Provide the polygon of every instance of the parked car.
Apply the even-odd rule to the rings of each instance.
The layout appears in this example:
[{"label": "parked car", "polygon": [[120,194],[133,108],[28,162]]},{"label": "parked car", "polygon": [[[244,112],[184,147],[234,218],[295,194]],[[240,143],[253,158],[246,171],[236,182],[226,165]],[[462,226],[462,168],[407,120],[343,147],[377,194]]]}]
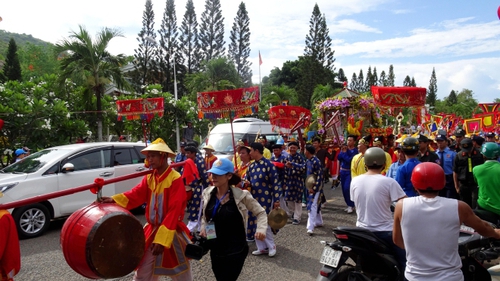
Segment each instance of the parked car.
[{"label": "parked car", "polygon": [[[3,195],[0,199],[0,204],[10,202],[93,183],[95,178],[109,179],[145,170],[144,161],[146,157],[139,152],[145,147],[145,144],[125,142],[96,142],[65,145],[49,148],[30,155],[22,160],[0,170],[0,191]],[[91,203],[96,200],[96,195],[88,191],[84,191],[33,204],[27,205],[10,210],[15,220],[19,235],[25,238],[40,236],[46,231],[52,219],[67,217],[77,210]],[[103,186],[102,190],[103,196],[109,196],[129,190],[140,182],[143,178],[139,177]]]}]

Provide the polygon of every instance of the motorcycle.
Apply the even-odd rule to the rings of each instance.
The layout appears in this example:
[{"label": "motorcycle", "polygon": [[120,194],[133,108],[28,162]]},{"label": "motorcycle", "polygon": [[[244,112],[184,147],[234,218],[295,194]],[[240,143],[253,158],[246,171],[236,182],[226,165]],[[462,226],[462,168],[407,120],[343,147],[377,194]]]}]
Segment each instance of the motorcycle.
[{"label": "motorcycle", "polygon": [[[337,241],[331,242],[321,241],[324,247],[320,260],[322,267],[316,280],[321,281],[366,281],[370,280],[387,281],[404,280],[404,272],[400,272],[396,257],[391,246],[381,240],[368,230],[355,227],[339,227],[332,229]],[[490,261],[499,257],[500,252],[492,239],[482,236],[469,227],[462,224],[458,241],[459,247],[458,251],[462,261],[462,270],[465,281],[486,281],[491,280],[490,272],[482,265],[485,261]]]}]

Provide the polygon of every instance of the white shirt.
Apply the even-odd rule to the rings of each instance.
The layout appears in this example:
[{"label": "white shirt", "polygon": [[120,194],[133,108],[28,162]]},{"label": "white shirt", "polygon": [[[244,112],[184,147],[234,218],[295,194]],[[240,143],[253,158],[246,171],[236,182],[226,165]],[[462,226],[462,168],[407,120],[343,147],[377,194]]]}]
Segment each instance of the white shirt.
[{"label": "white shirt", "polygon": [[352,179],[350,189],[350,196],[355,204],[357,216],[356,226],[365,228],[371,231],[392,231],[393,227],[393,215],[390,209],[392,202],[398,200],[406,195],[399,184],[393,179],[384,176],[380,174],[374,175],[369,175],[363,174]]}]

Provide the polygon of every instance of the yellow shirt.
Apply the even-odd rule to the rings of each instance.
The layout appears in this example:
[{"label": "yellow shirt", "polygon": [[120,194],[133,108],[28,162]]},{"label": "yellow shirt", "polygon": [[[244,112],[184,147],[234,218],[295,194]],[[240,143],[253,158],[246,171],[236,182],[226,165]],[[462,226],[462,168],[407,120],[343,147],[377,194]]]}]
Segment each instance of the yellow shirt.
[{"label": "yellow shirt", "polygon": [[272,154],[271,153],[269,149],[264,147],[264,151],[263,156],[267,159],[271,159]]},{"label": "yellow shirt", "polygon": [[353,178],[360,175],[365,173],[367,170],[365,166],[364,155],[361,153],[359,153],[353,157],[351,164],[351,177]]},{"label": "yellow shirt", "polygon": [[390,167],[392,163],[392,159],[389,153],[385,152],[386,158],[385,168],[383,169],[381,173],[384,175],[386,174]]}]

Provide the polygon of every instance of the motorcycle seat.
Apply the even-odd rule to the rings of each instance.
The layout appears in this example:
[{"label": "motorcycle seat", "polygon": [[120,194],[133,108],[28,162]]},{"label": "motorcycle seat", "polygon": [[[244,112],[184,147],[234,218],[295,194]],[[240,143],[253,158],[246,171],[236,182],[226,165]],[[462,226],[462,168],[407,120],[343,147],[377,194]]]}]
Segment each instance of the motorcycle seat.
[{"label": "motorcycle seat", "polygon": [[371,241],[370,246],[375,247],[384,252],[393,253],[392,246],[386,243],[386,242],[376,236],[372,231],[359,227],[353,227],[339,226],[333,231],[337,234],[345,234],[349,237],[350,236],[354,236],[362,239],[366,241]]}]

